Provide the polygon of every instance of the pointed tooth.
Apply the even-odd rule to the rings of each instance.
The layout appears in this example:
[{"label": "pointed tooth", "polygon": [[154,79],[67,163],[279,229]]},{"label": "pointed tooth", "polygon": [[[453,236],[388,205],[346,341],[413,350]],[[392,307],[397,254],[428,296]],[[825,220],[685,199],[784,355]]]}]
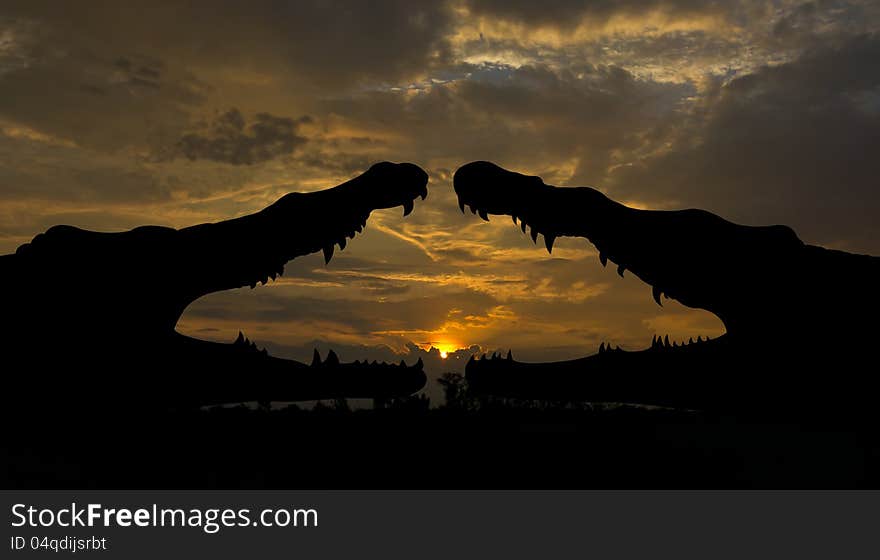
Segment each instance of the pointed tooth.
[{"label": "pointed tooth", "polygon": [[619,265],[617,269],[617,272],[620,277],[624,277],[624,273],[626,269],[624,265]]},{"label": "pointed tooth", "polygon": [[652,287],[652,294],[653,298],[658,305],[662,306],[661,297],[661,289],[656,285]]},{"label": "pointed tooth", "polygon": [[462,214],[465,214],[465,205],[463,200],[459,195],[458,200],[458,204]]},{"label": "pointed tooth", "polygon": [[603,267],[607,266],[607,261],[608,261],[607,257],[604,253],[600,251],[599,256],[600,261]]},{"label": "pointed tooth", "polygon": [[399,367],[405,368],[406,366],[406,364],[404,360],[402,358],[399,364]]},{"label": "pointed tooth", "polygon": [[329,245],[324,247],[323,252],[324,256],[325,264],[329,263],[332,257],[334,252],[334,248],[333,243]]},{"label": "pointed tooth", "polygon": [[338,242],[338,243],[340,250],[344,250],[347,244],[347,242],[345,238],[343,236]]},{"label": "pointed tooth", "polygon": [[512,361],[513,360],[512,356],[512,352],[509,348],[506,358],[508,361]]},{"label": "pointed tooth", "polygon": [[479,216],[485,221],[489,221],[488,215],[486,211],[481,209],[481,210],[478,211]]},{"label": "pointed tooth", "polygon": [[527,225],[525,221],[523,219],[520,224],[522,232],[522,233],[526,233],[526,229]]},{"label": "pointed tooth", "polygon": [[472,205],[469,206],[472,213],[472,214],[476,214],[477,213],[477,209],[476,206]]},{"label": "pointed tooth", "polygon": [[420,195],[422,200],[424,200],[427,198],[428,194],[428,190],[426,185],[424,185],[421,190],[421,194]]},{"label": "pointed tooth", "polygon": [[413,367],[420,370],[422,369],[424,365],[421,356]]},{"label": "pointed tooth", "polygon": [[331,349],[329,350],[327,358],[324,363],[327,365],[331,365],[335,366],[340,364],[339,359],[335,352]]},{"label": "pointed tooth", "polygon": [[403,217],[407,216],[413,211],[414,207],[414,203],[412,200],[408,200],[403,203],[404,212],[403,213]]},{"label": "pointed tooth", "polygon": [[545,245],[547,249],[549,254],[552,254],[552,251],[556,236],[552,234],[545,233],[544,237]]},{"label": "pointed tooth", "polygon": [[536,245],[537,241],[538,233],[537,229],[533,226],[530,231],[532,240]]},{"label": "pointed tooth", "polygon": [[518,225],[518,220],[517,216],[513,215],[511,216],[512,220],[515,225]]},{"label": "pointed tooth", "polygon": [[242,331],[239,331],[238,336],[235,341],[234,344],[244,344],[245,339],[243,334]]}]

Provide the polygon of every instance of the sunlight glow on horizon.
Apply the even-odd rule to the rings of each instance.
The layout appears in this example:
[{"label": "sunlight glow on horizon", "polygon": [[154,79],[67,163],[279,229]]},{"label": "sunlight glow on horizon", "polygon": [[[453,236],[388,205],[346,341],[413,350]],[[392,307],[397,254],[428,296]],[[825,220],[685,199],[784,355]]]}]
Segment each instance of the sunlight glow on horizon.
[{"label": "sunlight glow on horizon", "polygon": [[435,350],[438,352],[441,359],[447,359],[449,355],[462,350],[466,350],[469,346],[449,341],[432,341],[417,345],[422,349],[429,352]]}]

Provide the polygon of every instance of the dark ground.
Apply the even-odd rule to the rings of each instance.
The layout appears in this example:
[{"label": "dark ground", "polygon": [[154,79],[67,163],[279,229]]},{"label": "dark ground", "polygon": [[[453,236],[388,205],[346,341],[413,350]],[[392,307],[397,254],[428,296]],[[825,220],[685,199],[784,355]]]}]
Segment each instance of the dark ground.
[{"label": "dark ground", "polygon": [[7,422],[2,447],[4,488],[185,488],[189,489],[322,488],[336,489],[400,488],[880,488],[880,446],[875,422],[813,418],[807,421],[709,416],[700,413],[618,406],[473,399],[459,386],[447,387],[448,405],[430,410],[426,399],[413,398],[395,401],[372,410],[348,410],[343,401],[306,410],[294,406],[282,409],[236,407],[171,413],[125,420],[99,416],[47,420],[44,424]]}]

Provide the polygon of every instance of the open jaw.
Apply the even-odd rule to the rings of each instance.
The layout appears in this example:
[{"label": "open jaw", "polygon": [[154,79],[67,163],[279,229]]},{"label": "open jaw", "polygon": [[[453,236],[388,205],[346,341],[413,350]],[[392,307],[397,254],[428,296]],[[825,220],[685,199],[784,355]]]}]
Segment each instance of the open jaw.
[{"label": "open jaw", "polygon": [[735,224],[706,211],[694,209],[671,211],[643,210],[628,207],[589,187],[556,187],[547,185],[539,178],[508,171],[488,162],[474,162],[458,168],[453,182],[463,212],[466,205],[485,220],[492,214],[508,214],[537,243],[538,235],[543,235],[545,248],[551,253],[556,239],[562,236],[584,237],[597,248],[601,265],[614,264],[620,277],[630,271],[651,287],[651,296],[660,306],[665,298],[675,299],[689,307],[708,310],[720,318],[729,333],[744,332],[759,326],[747,324],[749,316],[756,315],[755,305],[766,303],[754,295],[775,292],[773,273],[801,257],[804,245],[790,228],[779,225],[758,227]]},{"label": "open jaw", "polygon": [[[282,274],[285,263],[299,256],[321,251],[328,265],[337,246],[340,250],[361,231],[373,210],[402,206],[406,216],[413,210],[415,198],[426,198],[428,175],[414,164],[382,162],[339,186],[315,192],[288,194],[261,211],[233,219],[179,229],[147,225],[119,233],[99,233],[68,226],[55,226],[0,260],[0,294],[6,301],[7,318],[2,327],[4,354],[26,356],[36,374],[5,377],[9,390],[38,395],[57,406],[65,401],[102,406],[191,406],[252,401],[291,401],[342,398],[384,398],[413,394],[427,382],[422,364],[341,363],[334,353],[309,365],[271,356],[241,335],[235,342],[219,343],[188,337],[174,330],[186,307],[202,296],[219,291],[268,283]],[[60,282],[56,270],[66,274]]]},{"label": "open jaw", "polygon": [[[336,248],[342,250],[363,230],[372,211],[401,206],[405,217],[413,211],[415,198],[427,198],[428,175],[416,165],[384,162],[375,165],[358,177],[330,189],[309,193],[290,193],[258,213],[235,220],[180,230],[184,236],[197,236],[217,230],[227,243],[219,248],[226,255],[245,255],[244,259],[220,273],[206,287],[211,292],[226,288],[263,285],[283,274],[284,265],[296,257],[321,251],[328,266]],[[254,391],[251,400],[310,400],[334,398],[385,398],[412,394],[422,388],[426,381],[421,359],[415,365],[357,362],[343,364],[332,350],[323,361],[316,352],[310,365],[272,357],[240,334],[235,342],[220,349],[211,343],[189,339],[182,342],[189,354],[199,356],[195,362],[219,359],[224,365],[220,369],[236,372],[238,367],[229,367],[228,363],[240,361],[264,372],[262,378],[252,385]],[[224,384],[218,384],[213,391],[201,386],[194,392],[202,396],[203,402],[226,403],[237,393],[225,394]],[[202,295],[204,290],[193,290],[187,298]]]},{"label": "open jaw", "polygon": [[[552,398],[639,403],[692,408],[703,408],[736,399],[723,375],[743,375],[735,370],[752,360],[763,359],[767,340],[774,340],[778,349],[797,346],[805,318],[802,294],[792,280],[815,248],[807,249],[790,228],[783,226],[752,227],[735,224],[703,210],[657,211],[630,208],[589,187],[554,187],[535,177],[509,171],[488,162],[474,162],[457,169],[453,183],[463,213],[466,207],[486,221],[492,215],[509,215],[536,244],[540,234],[549,253],[559,236],[584,237],[598,248],[600,264],[616,263],[619,276],[631,272],[651,287],[651,296],[660,306],[665,298],[673,298],[690,307],[708,310],[720,318],[727,332],[716,339],[673,342],[655,337],[644,350],[629,352],[601,345],[598,353],[580,359],[543,364],[529,364],[499,357],[470,360],[466,371],[470,385],[479,392],[527,398]],[[707,371],[720,372],[718,377],[706,375]]]}]

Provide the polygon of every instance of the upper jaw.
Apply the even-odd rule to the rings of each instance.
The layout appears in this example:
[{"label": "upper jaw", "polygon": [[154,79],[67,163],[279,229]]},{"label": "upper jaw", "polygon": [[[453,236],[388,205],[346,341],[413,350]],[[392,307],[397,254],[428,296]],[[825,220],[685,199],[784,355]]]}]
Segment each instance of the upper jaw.
[{"label": "upper jaw", "polygon": [[428,174],[422,169],[414,164],[404,163],[380,162],[370,167],[366,172],[336,188],[345,192],[346,198],[367,210],[367,214],[373,210],[391,208],[398,206],[404,206],[404,217],[413,211],[414,201],[419,196],[423,201],[428,195],[427,185],[429,178]]},{"label": "upper jaw", "polygon": [[181,229],[178,246],[192,267],[185,298],[190,302],[209,293],[247,286],[253,288],[260,283],[264,284],[282,274],[285,264],[294,258],[317,252],[323,252],[325,263],[329,263],[337,248],[344,249],[349,241],[363,230],[372,210],[403,205],[405,216],[412,211],[415,198],[427,196],[427,174],[415,165],[384,163],[375,165],[358,177],[330,189],[308,193],[289,193],[262,211],[235,219]]},{"label": "upper jaw", "polygon": [[543,234],[545,247],[551,253],[556,238],[563,235],[577,235],[568,224],[569,220],[565,212],[559,211],[555,194],[560,194],[559,190],[552,186],[545,184],[540,177],[511,172],[489,162],[472,162],[458,169],[455,174],[453,182],[461,212],[467,206],[484,220],[489,221],[489,214],[511,216],[514,223],[520,225],[524,234],[529,226],[532,240],[536,243],[539,234]]},{"label": "upper jaw", "polygon": [[455,173],[453,179],[454,189],[458,197],[460,209],[464,212],[464,205],[469,206],[474,214],[478,213],[484,220],[488,220],[488,214],[523,216],[529,208],[534,208],[534,202],[541,199],[542,191],[552,188],[544,184],[540,177],[524,175],[504,169],[490,162],[478,161],[461,166]]},{"label": "upper jaw", "polygon": [[[537,243],[539,235],[543,235],[545,248],[551,253],[556,239],[561,236],[584,236],[598,248],[600,261],[604,267],[610,261],[617,266],[617,273],[622,276],[630,269],[652,286],[652,297],[661,306],[663,297],[674,297],[675,286],[670,282],[660,282],[660,276],[649,264],[637,258],[626,246],[626,242],[629,220],[634,219],[631,209],[614,202],[598,191],[587,187],[577,188],[557,188],[546,184],[538,177],[524,175],[506,170],[489,162],[474,162],[459,168],[454,177],[454,185],[462,212],[467,205],[473,213],[488,221],[490,214],[510,215],[514,222]],[[616,239],[617,235],[623,238],[623,243]],[[590,204],[584,204],[586,198]]]},{"label": "upper jaw", "polygon": [[[428,174],[418,166],[410,163],[400,163],[382,162],[374,165],[363,174],[327,192],[334,194],[338,188],[341,195],[339,200],[333,201],[332,206],[336,214],[329,216],[329,221],[335,221],[332,227],[307,253],[322,250],[326,264],[331,260],[336,245],[342,250],[347,246],[347,239],[352,239],[363,230],[370,215],[373,210],[392,208],[399,206],[403,206],[403,217],[407,216],[413,211],[415,199],[419,197],[423,200],[427,197]],[[327,220],[323,220],[322,226],[326,226]]]}]

